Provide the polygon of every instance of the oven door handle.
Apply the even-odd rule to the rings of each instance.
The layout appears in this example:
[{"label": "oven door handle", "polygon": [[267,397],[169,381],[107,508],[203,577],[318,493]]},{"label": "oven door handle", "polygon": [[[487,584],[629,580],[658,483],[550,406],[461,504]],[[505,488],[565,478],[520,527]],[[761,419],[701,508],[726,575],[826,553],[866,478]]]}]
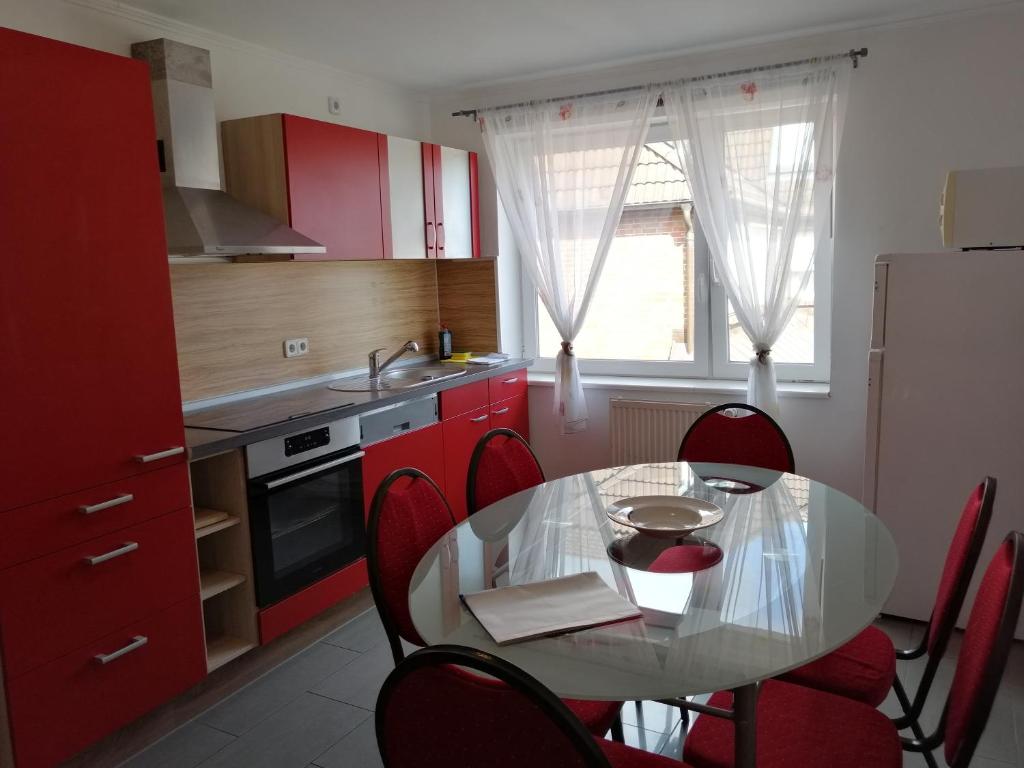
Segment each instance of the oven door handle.
[{"label": "oven door handle", "polygon": [[268,491],[290,483],[297,480],[349,463],[365,456],[365,451],[359,451],[343,457],[312,467],[308,468],[284,477],[261,483]]}]

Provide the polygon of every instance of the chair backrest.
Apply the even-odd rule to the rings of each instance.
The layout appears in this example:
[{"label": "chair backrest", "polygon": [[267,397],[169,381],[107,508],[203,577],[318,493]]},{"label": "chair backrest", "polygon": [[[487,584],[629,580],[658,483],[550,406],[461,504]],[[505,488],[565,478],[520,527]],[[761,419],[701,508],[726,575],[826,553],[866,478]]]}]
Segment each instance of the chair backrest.
[{"label": "chair backrest", "polygon": [[995,497],[997,484],[995,478],[987,477],[973,491],[963,509],[945,561],[934,608],[928,627],[927,650],[930,655],[942,657],[958,618],[987,533]]},{"label": "chair backrest", "polygon": [[1012,531],[1001,544],[985,573],[976,596],[964,635],[944,715],[944,746],[946,763],[954,768],[967,768],[987,722],[1005,668],[1024,597],[1024,534]]},{"label": "chair backrest", "polygon": [[371,591],[387,635],[396,664],[405,656],[400,639],[421,646],[425,644],[412,623],[408,603],[408,591],[413,572],[427,550],[455,525],[454,517],[442,492],[426,474],[411,468],[403,468],[393,472],[382,482],[374,496],[369,514],[367,562]]},{"label": "chair backrest", "polygon": [[453,766],[484,766],[494,768],[608,768],[609,764],[592,736],[558,698],[527,673],[506,662],[481,651],[455,646],[437,646],[418,650],[397,666],[384,682],[377,700],[375,718],[378,746],[386,768],[449,768]]},{"label": "chair backrest", "polygon": [[466,496],[469,515],[483,508],[517,492],[539,485],[546,480],[535,454],[522,436],[510,429],[498,428],[487,432],[478,442],[471,457],[468,471]]},{"label": "chair backrest", "polygon": [[[770,415],[753,406],[740,403],[728,403],[711,409],[702,414],[689,428],[681,443],[678,455],[678,461],[736,464],[759,467],[784,472],[795,472],[793,452],[788,439],[781,428]],[[729,411],[738,415],[730,415],[724,412]]]}]

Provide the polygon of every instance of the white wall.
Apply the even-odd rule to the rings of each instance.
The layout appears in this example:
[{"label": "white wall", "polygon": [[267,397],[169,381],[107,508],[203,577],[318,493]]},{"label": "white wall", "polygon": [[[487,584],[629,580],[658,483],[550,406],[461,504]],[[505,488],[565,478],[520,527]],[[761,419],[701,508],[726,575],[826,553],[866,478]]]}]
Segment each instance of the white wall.
[{"label": "white wall", "polygon": [[[210,51],[218,121],[279,111],[417,139],[429,139],[430,127],[428,102],[399,87],[311,62],[105,0],[1,0],[0,5],[0,25],[127,56],[131,43],[166,36]],[[342,107],[340,115],[330,115],[327,110],[327,96],[339,96]],[[59,114],[60,94],[54,93],[54,112]]]},{"label": "white wall", "polygon": [[[886,252],[939,250],[938,198],[947,169],[1024,164],[1024,71],[1019,52],[1024,33],[1024,8],[1017,4],[982,13],[810,37],[747,48],[700,53],[660,63],[614,68],[448,95],[434,104],[432,126],[435,141],[481,151],[478,132],[472,121],[448,116],[453,109],[506,103],[733,69],[868,46],[871,53],[852,77],[850,101],[838,172],[830,399],[782,397],[782,422],[793,444],[799,471],[860,497],[866,414],[866,368],[871,312],[874,256]],[[587,433],[563,438],[551,414],[551,387],[530,387],[532,440],[549,476],[557,476],[608,463],[607,399],[634,393],[591,389],[588,393],[592,427]],[[942,354],[941,308],[922,306],[920,311],[936,313],[935,338],[924,340]],[[653,398],[693,399],[655,393]]]}]

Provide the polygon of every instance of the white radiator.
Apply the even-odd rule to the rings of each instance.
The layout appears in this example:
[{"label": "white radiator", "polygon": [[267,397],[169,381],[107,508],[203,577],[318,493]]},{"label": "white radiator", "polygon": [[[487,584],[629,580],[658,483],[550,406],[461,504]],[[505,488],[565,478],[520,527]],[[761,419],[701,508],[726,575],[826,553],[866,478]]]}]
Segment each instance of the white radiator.
[{"label": "white radiator", "polygon": [[610,442],[612,466],[643,463],[675,461],[683,436],[696,419],[712,406],[706,403],[702,404],[611,399],[609,403]]}]

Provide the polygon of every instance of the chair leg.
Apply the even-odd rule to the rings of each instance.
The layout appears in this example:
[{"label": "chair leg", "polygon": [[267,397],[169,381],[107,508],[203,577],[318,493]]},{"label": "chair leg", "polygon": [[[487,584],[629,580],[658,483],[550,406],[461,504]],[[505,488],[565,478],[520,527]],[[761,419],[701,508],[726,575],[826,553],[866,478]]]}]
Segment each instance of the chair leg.
[{"label": "chair leg", "polygon": [[[921,740],[925,739],[922,727],[912,711],[912,705],[898,675],[894,678],[893,687],[904,713],[902,717],[893,719],[894,725],[898,728],[910,728],[916,739]],[[929,768],[939,768],[930,750],[925,750],[920,752]]]},{"label": "chair leg", "polygon": [[625,743],[623,725],[620,712],[616,717],[611,726],[612,739],[620,743]]}]

